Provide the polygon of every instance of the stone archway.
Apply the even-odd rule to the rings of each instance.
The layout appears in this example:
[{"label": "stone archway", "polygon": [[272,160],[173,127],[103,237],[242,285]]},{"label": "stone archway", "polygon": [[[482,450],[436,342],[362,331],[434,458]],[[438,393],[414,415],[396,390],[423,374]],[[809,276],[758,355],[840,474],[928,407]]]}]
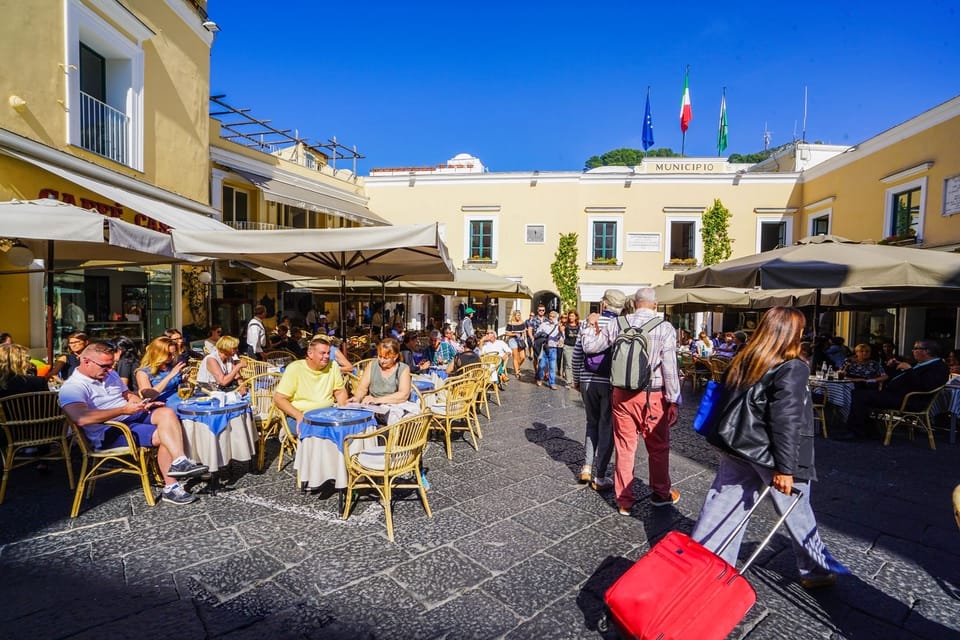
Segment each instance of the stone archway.
[{"label": "stone archway", "polygon": [[540,304],[544,305],[548,313],[553,309],[559,313],[561,312],[560,307],[561,301],[557,293],[549,290],[541,290],[534,293],[532,300],[532,310],[535,310]]}]

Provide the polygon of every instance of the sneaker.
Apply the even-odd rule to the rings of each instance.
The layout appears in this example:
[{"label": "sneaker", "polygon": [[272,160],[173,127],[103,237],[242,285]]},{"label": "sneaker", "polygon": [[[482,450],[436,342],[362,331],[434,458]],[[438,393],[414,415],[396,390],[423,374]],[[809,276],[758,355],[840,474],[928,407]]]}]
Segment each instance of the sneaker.
[{"label": "sneaker", "polygon": [[582,465],[578,478],[579,483],[586,483],[590,482],[592,473],[592,467],[589,465]]},{"label": "sneaker", "polygon": [[835,585],[837,581],[837,574],[833,572],[826,572],[824,573],[817,573],[811,574],[805,577],[801,577],[799,582],[802,587],[807,590],[821,588]]},{"label": "sneaker", "polygon": [[655,494],[651,497],[651,504],[656,507],[666,506],[674,504],[679,501],[680,493],[677,489],[672,489],[669,496],[659,496]]},{"label": "sneaker", "polygon": [[599,492],[600,491],[608,490],[612,488],[614,484],[613,479],[604,477],[596,477],[591,484],[592,489]]},{"label": "sneaker", "polygon": [[624,516],[630,516],[631,514],[630,509],[628,508],[618,507],[618,511],[619,515]]},{"label": "sneaker", "polygon": [[165,489],[162,493],[162,501],[178,505],[184,505],[189,504],[197,500],[197,496],[189,493],[178,484],[174,486],[174,488],[169,490]]},{"label": "sneaker", "polygon": [[204,474],[208,472],[209,468],[205,465],[198,464],[188,459],[185,459],[180,462],[171,465],[167,473],[170,477],[179,479],[184,478],[193,478]]}]

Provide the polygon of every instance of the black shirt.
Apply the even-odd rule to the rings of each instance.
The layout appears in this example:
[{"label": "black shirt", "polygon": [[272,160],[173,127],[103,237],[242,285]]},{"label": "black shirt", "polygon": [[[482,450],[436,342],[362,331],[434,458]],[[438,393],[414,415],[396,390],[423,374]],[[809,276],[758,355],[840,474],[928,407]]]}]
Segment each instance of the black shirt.
[{"label": "black shirt", "polygon": [[0,389],[0,397],[6,397],[18,394],[49,390],[46,379],[38,376],[29,375],[27,376],[15,376],[7,380],[6,387]]},{"label": "black shirt", "polygon": [[564,325],[564,345],[572,347],[575,346],[580,330],[580,323],[572,326],[568,324]]}]

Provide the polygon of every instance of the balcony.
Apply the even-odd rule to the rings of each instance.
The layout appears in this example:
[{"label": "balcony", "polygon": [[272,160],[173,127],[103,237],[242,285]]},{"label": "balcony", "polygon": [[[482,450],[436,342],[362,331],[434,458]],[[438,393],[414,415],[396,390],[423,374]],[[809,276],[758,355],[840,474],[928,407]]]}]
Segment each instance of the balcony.
[{"label": "balcony", "polygon": [[250,221],[244,221],[224,220],[223,223],[237,230],[274,230],[291,229],[292,227],[270,223]]},{"label": "balcony", "polygon": [[130,132],[130,116],[85,93],[80,92],[80,146],[89,151],[123,165],[130,166],[129,142]]}]

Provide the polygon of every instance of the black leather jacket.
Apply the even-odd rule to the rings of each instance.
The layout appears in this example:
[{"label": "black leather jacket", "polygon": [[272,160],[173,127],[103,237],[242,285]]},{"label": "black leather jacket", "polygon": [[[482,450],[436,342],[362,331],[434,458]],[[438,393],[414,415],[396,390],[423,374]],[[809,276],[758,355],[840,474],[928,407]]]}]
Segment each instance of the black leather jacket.
[{"label": "black leather jacket", "polygon": [[807,387],[809,368],[801,359],[786,362],[770,371],[757,383],[744,392],[730,394],[725,400],[725,409],[719,430],[720,440],[712,442],[730,453],[802,480],[816,480],[814,464],[814,425],[811,399]]}]

